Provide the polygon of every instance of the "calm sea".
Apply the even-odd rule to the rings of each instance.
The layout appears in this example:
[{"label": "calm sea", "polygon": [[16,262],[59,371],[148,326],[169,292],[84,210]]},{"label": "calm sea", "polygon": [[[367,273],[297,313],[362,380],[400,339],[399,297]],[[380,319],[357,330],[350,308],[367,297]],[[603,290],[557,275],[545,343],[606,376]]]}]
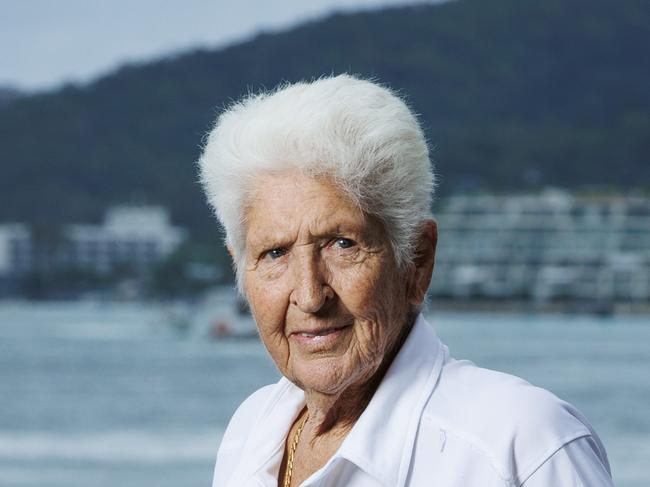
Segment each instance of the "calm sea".
[{"label": "calm sea", "polygon": [[[279,377],[258,340],[218,341],[211,339],[207,327],[196,323],[194,328],[185,329],[172,326],[167,308],[154,305],[0,303],[0,485],[4,487],[24,486],[55,487],[119,486],[196,487],[210,485],[215,452],[227,421],[238,404],[255,389]],[[480,365],[517,374],[577,405],[593,423],[607,447],[617,487],[647,487],[650,483],[650,317],[614,317],[605,319],[586,316],[432,313],[430,319],[457,358],[469,358]],[[210,313],[232,316],[229,310],[214,308]]]}]

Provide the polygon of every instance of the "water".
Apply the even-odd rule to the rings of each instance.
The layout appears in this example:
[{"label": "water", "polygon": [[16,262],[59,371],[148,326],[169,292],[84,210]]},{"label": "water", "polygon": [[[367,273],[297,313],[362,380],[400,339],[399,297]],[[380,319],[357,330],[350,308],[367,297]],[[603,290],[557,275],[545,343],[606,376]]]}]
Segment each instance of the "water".
[{"label": "water", "polygon": [[[258,341],[217,342],[209,339],[203,328],[186,334],[166,324],[164,309],[152,305],[43,304],[0,303],[0,486],[78,487],[95,486],[204,486],[210,483],[215,452],[226,423],[237,405],[257,387],[277,380],[278,374]],[[650,419],[647,413],[650,402],[650,317],[622,317],[603,319],[590,317],[495,315],[460,313],[438,313],[431,317],[439,333],[457,358],[470,358],[480,365],[511,372],[547,388],[578,406],[596,427],[607,447],[618,487],[647,487],[650,483]]]}]

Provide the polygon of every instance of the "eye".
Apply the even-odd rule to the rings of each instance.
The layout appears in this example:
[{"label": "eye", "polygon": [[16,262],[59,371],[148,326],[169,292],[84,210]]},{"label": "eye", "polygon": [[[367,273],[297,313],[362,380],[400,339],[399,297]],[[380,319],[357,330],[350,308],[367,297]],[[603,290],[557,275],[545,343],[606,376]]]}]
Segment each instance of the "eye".
[{"label": "eye", "polygon": [[286,249],[282,248],[275,248],[265,252],[264,257],[268,257],[272,260],[274,260],[278,259],[286,254]]},{"label": "eye", "polygon": [[347,249],[352,247],[356,245],[356,242],[350,239],[342,237],[340,237],[335,240],[335,245],[342,249]]}]

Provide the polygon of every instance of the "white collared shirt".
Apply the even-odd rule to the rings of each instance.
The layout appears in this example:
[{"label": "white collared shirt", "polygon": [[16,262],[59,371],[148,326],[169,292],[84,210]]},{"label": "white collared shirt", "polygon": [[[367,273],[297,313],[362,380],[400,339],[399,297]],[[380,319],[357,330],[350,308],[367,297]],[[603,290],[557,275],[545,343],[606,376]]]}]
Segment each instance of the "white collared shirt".
[{"label": "white collared shirt", "polygon": [[[454,360],[423,317],[419,316],[408,337],[369,404],[337,451],[323,467],[302,483],[302,487],[339,487],[609,487],[613,486],[604,447],[586,420],[576,409],[545,390],[535,387],[516,377],[478,367],[470,362]],[[213,487],[276,487],[287,433],[305,403],[303,391],[283,377],[278,383],[262,388],[250,396],[239,408],[231,420],[218,451]]]}]

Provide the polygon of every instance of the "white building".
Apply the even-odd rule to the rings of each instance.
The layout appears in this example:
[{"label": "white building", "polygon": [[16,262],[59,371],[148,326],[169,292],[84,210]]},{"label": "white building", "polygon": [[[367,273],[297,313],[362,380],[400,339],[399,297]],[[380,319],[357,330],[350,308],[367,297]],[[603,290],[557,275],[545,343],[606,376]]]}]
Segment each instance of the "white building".
[{"label": "white building", "polygon": [[26,225],[20,224],[2,224],[0,227],[0,276],[7,277],[23,274],[32,268],[32,246],[31,233]]},{"label": "white building", "polygon": [[539,300],[570,299],[625,301],[650,300],[650,199],[641,197],[576,196],[553,189],[538,195],[514,196],[499,196],[491,195],[450,197],[437,216],[439,227],[439,246],[432,290],[433,294],[466,297],[508,298],[517,296]]},{"label": "white building", "polygon": [[186,237],[185,230],[171,225],[166,210],[160,207],[150,206],[122,206],[109,209],[102,225],[68,225],[63,228],[64,239],[56,247],[40,242],[35,242],[28,226],[23,224],[0,224],[0,276],[4,278],[14,278],[39,270],[65,269],[73,268],[102,273],[108,273],[123,267],[128,267],[137,271],[144,271],[153,264],[165,258],[179,246]]},{"label": "white building", "polygon": [[69,225],[63,230],[67,244],[64,260],[67,266],[87,270],[104,274],[126,268],[141,272],[146,270],[155,263],[162,260],[175,250],[185,238],[186,234],[183,229],[171,225],[167,211],[163,208],[155,206],[119,206],[109,210],[106,214],[104,223],[100,225]]},{"label": "white building", "polygon": [[0,295],[15,292],[19,286],[19,281],[32,268],[32,244],[31,233],[26,225],[18,224],[2,224],[0,227]]}]

